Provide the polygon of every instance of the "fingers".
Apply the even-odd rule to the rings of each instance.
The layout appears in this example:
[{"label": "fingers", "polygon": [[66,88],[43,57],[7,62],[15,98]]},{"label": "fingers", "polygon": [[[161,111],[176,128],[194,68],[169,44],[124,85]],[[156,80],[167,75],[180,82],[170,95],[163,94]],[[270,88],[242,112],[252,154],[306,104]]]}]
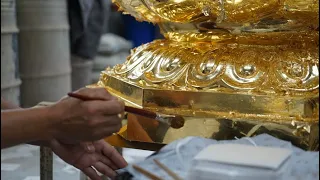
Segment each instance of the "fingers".
[{"label": "fingers", "polygon": [[119,169],[110,159],[103,155],[100,155],[100,156],[99,160],[104,164],[111,168],[113,170],[118,170]]},{"label": "fingers", "polygon": [[110,115],[119,114],[124,112],[124,102],[119,100],[115,97],[110,94],[106,89],[102,88],[96,88],[92,89],[88,88],[83,88],[76,92],[78,93],[94,99],[105,99],[105,101],[87,101],[82,103],[83,106],[88,113],[93,114],[101,114]]},{"label": "fingers", "polygon": [[100,173],[105,175],[111,178],[113,178],[117,175],[114,170],[113,170],[105,164],[101,162],[97,162],[94,164],[94,168],[100,172]]},{"label": "fingers", "polygon": [[61,143],[55,139],[52,139],[50,142],[50,149],[51,147],[52,151],[57,152],[65,151],[66,150],[64,146],[61,146]]},{"label": "fingers", "polygon": [[121,126],[122,125],[117,125],[115,126],[110,126],[103,128],[99,129],[94,132],[91,140],[94,141],[99,139],[103,139],[110,136],[114,133],[116,133],[120,130]]},{"label": "fingers", "polygon": [[108,101],[86,101],[82,103],[83,106],[86,111],[90,114],[94,115],[98,114],[111,115],[119,114],[124,112],[124,103],[120,101],[116,100],[112,100]]},{"label": "fingers", "polygon": [[109,143],[104,142],[104,148],[102,149],[102,153],[114,163],[117,167],[119,169],[126,167],[128,164],[125,160],[119,153],[115,148],[108,144]]},{"label": "fingers", "polygon": [[76,92],[76,93],[84,95],[91,98],[97,98],[107,100],[105,101],[112,100],[116,100],[117,98],[113,96],[104,88],[83,88],[77,91]]},{"label": "fingers", "polygon": [[83,172],[85,174],[92,180],[102,180],[102,179],[92,167],[88,167],[84,169]]},{"label": "fingers", "polygon": [[104,116],[100,115],[101,116],[95,116],[89,119],[88,125],[91,127],[98,127],[102,128],[107,127],[120,125],[122,121],[122,119],[117,115]]},{"label": "fingers", "polygon": [[[76,93],[93,98],[100,99],[104,99],[106,100],[88,101],[82,101],[78,99],[74,98],[68,98],[64,101],[57,103],[57,105],[52,107],[53,109],[52,111],[55,118],[60,120],[55,127],[55,131],[54,137],[61,137],[66,136],[73,140],[92,141],[104,138],[113,134],[119,131],[121,127],[122,115],[124,112],[124,102],[120,101],[115,97],[110,94],[106,89],[102,88],[84,88],[76,92]],[[84,145],[85,149],[90,152],[95,150],[88,149],[92,147]]]}]

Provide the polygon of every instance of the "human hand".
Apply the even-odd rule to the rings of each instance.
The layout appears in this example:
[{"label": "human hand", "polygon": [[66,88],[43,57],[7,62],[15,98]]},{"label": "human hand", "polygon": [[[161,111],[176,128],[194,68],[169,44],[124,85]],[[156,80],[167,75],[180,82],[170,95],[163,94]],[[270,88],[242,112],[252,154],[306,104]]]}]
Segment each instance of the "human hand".
[{"label": "human hand", "polygon": [[84,173],[93,180],[103,180],[97,173],[95,169],[101,173],[111,178],[115,178],[116,174],[115,170],[123,168],[127,166],[127,162],[124,159],[116,150],[116,149],[111,146],[103,140],[93,142],[94,150],[93,152],[88,152],[81,144],[71,145],[62,143],[56,140],[52,140],[50,144],[53,152],[62,159],[66,162],[81,170]]},{"label": "human hand", "polygon": [[1,110],[16,109],[20,109],[20,107],[14,104],[13,103],[6,100],[2,97],[1,98]]},{"label": "human hand", "polygon": [[83,88],[76,92],[78,94],[97,99],[103,99],[106,101],[84,101],[77,99],[69,97],[64,98],[55,104],[50,107],[50,112],[54,114],[58,122],[54,124],[53,131],[53,138],[61,140],[65,140],[62,142],[70,142],[75,143],[83,141],[93,141],[101,139],[111,135],[114,133],[119,131],[122,125],[121,122],[121,116],[124,112],[124,103],[119,101],[117,98],[108,93],[106,89],[102,88],[95,88],[91,89],[87,88]]}]

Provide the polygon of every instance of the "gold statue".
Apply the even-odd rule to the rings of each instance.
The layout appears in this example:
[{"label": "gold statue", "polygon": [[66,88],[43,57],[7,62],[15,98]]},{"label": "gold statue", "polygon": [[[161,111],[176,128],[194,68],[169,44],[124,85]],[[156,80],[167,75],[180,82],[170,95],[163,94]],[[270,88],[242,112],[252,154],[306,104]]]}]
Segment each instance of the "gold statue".
[{"label": "gold statue", "polygon": [[[134,49],[125,63],[105,70],[101,75],[100,81],[96,85],[105,87],[131,105],[168,114],[175,114],[184,116],[187,120],[184,127],[180,129],[172,129],[163,124],[146,120],[142,117],[129,119],[126,132],[121,134],[126,140],[153,143],[169,143],[179,138],[187,136],[199,136],[218,139],[232,139],[236,137],[246,136],[250,137],[260,133],[268,133],[291,142],[300,147],[311,150],[318,150],[319,140],[319,111],[319,0],[114,0],[121,10],[134,16],[137,20],[158,23],[166,40],[157,40]],[[148,141],[133,132],[138,131],[133,122],[140,124],[140,129],[145,131]]]}]

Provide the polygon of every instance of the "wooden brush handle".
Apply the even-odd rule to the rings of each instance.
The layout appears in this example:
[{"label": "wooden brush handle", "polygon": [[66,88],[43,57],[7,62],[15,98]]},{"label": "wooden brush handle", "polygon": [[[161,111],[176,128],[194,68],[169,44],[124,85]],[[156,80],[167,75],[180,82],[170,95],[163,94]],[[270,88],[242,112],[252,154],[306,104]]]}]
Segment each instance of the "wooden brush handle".
[{"label": "wooden brush handle", "polygon": [[[125,111],[133,114],[139,115],[150,118],[155,119],[157,116],[157,114],[153,112],[145,110],[132,107],[128,106],[125,106]],[[78,94],[74,93],[68,93],[68,96],[71,97],[79,99],[83,101],[92,101],[99,100],[103,101],[106,99],[93,98]]]},{"label": "wooden brush handle", "polygon": [[153,112],[145,110],[132,107],[128,106],[125,106],[125,111],[133,114],[139,115],[153,119],[155,119],[157,116],[157,114]]}]

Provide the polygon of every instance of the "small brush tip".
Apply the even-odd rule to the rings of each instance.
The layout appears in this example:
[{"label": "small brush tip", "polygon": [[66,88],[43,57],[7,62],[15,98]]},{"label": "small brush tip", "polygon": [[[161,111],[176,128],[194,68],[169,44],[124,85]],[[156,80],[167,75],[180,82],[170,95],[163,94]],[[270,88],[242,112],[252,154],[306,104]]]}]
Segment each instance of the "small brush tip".
[{"label": "small brush tip", "polygon": [[171,123],[171,127],[175,129],[179,129],[183,127],[185,123],[185,119],[181,116],[176,116],[172,119]]}]

